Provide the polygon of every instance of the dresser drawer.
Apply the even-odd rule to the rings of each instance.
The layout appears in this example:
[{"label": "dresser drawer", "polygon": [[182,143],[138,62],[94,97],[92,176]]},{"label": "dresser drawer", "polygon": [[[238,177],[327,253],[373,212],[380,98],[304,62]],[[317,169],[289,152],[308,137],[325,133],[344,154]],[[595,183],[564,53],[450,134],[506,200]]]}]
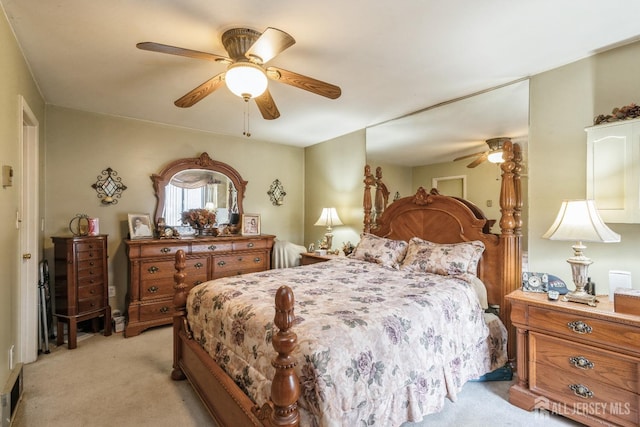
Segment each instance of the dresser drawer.
[{"label": "dresser drawer", "polygon": [[78,314],[83,314],[81,313],[97,310],[104,308],[103,300],[103,296],[99,296],[81,300],[78,301]]},{"label": "dresser drawer", "polygon": [[80,242],[76,243],[76,250],[80,252],[83,251],[95,251],[100,250],[100,252],[103,248],[103,244],[100,242],[90,241],[92,242]]},{"label": "dresser drawer", "polygon": [[554,412],[569,416],[577,414],[594,416],[622,426],[637,427],[639,422],[638,413],[638,408],[640,404],[640,395],[616,388],[570,371],[566,371],[540,363],[535,363],[532,367],[536,373],[530,383],[530,390],[562,404],[556,407]]},{"label": "dresser drawer", "polygon": [[197,253],[218,252],[223,252],[230,251],[234,248],[232,242],[225,241],[215,242],[208,242],[198,243],[197,240],[192,243],[191,248],[191,252],[195,254]]},{"label": "dresser drawer", "polygon": [[[141,245],[140,250],[140,257],[166,256],[174,256],[176,252],[180,249],[188,253],[188,244],[176,245],[174,241],[169,244],[165,244],[163,243],[157,244]],[[173,259],[172,257],[172,262],[174,262]]]},{"label": "dresser drawer", "polygon": [[139,310],[139,321],[145,322],[143,321],[155,320],[165,318],[170,322],[172,314],[174,310],[172,299],[167,299],[163,301],[159,301],[155,303],[149,303],[140,305]]},{"label": "dresser drawer", "polygon": [[233,250],[239,251],[243,250],[260,249],[269,248],[271,242],[266,239],[246,239],[248,240],[233,241]]},{"label": "dresser drawer", "polygon": [[602,349],[598,349],[591,346],[575,343],[568,344],[566,340],[531,332],[530,334],[531,362],[543,364],[555,369],[575,373],[582,375],[585,379],[597,381],[627,390],[631,392],[640,393],[640,361],[636,359]]},{"label": "dresser drawer", "polygon": [[78,300],[82,300],[96,297],[103,298],[103,292],[104,287],[102,283],[99,284],[92,285],[86,286],[82,286],[78,287]]},{"label": "dresser drawer", "polygon": [[216,257],[213,262],[213,274],[214,278],[233,275],[242,274],[249,272],[260,271],[267,269],[267,257],[266,252],[253,252],[240,253]]},{"label": "dresser drawer", "polygon": [[640,329],[630,326],[562,311],[550,310],[539,307],[531,306],[528,313],[529,317],[529,325],[538,329],[543,329],[553,333],[565,336],[573,340],[595,343],[606,348],[614,348],[629,352],[640,353]]},{"label": "dresser drawer", "polygon": [[79,251],[77,254],[77,261],[79,262],[91,260],[97,260],[102,261],[104,256],[104,252],[101,248],[100,249],[85,251]]},{"label": "dresser drawer", "polygon": [[78,286],[88,285],[94,283],[103,283],[104,273],[101,263],[100,266],[83,269],[77,271]]}]

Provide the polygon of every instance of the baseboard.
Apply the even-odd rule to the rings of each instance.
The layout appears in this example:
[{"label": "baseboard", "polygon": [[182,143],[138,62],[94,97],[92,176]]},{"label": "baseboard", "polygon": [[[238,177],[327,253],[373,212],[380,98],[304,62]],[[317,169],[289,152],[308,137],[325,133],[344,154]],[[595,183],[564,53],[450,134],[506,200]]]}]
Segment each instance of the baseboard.
[{"label": "baseboard", "polygon": [[0,395],[0,427],[8,427],[12,424],[18,405],[21,400],[23,392],[23,363],[18,363],[11,372],[7,381]]}]

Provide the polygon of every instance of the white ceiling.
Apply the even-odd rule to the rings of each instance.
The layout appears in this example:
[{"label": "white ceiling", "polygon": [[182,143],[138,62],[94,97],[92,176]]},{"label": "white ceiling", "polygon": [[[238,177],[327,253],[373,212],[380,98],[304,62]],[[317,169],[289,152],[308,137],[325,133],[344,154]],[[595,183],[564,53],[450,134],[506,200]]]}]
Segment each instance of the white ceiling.
[{"label": "white ceiling", "polygon": [[[261,31],[273,26],[291,34],[297,43],[268,63],[341,86],[343,95],[335,101],[286,85],[270,81],[270,90],[282,116],[270,122],[262,119],[253,101],[250,106],[250,138],[297,146],[312,145],[419,110],[564,65],[639,37],[640,0],[615,0],[608,2],[589,0],[463,0],[443,1],[421,0],[328,0],[311,2],[291,0],[239,0],[233,1],[189,0],[0,0],[47,104],[239,136],[243,135],[245,103],[223,87],[188,109],[177,108],[172,102],[225,68],[223,64],[139,50],[135,46],[137,42],[152,41],[227,56],[219,37],[225,29],[244,26]],[[468,127],[467,140],[483,141],[474,128],[465,126],[464,115],[458,115],[456,132]],[[420,142],[425,146],[436,144],[426,136]]]}]

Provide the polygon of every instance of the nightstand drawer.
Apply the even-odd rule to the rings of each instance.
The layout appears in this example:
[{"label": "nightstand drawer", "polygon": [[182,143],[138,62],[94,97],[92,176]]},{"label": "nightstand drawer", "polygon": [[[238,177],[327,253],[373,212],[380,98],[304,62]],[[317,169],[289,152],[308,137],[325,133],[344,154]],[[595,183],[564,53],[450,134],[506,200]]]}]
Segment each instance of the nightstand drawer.
[{"label": "nightstand drawer", "polygon": [[595,343],[607,348],[614,348],[630,352],[640,353],[640,329],[635,327],[580,315],[564,311],[550,310],[533,306],[529,310],[529,324],[541,329],[568,337],[572,340]]},{"label": "nightstand drawer", "polygon": [[620,426],[637,427],[639,422],[638,413],[638,408],[640,404],[640,395],[610,386],[588,378],[584,376],[545,365],[541,363],[537,363],[532,366],[536,373],[532,379],[529,387],[532,391],[562,404],[556,406],[555,411],[562,415],[570,416],[575,413],[603,418]]},{"label": "nightstand drawer", "polygon": [[640,377],[639,373],[640,367],[640,362],[635,359],[604,350],[577,343],[567,344],[566,340],[530,332],[531,358],[532,362],[546,365],[554,369],[580,375],[589,380],[594,380],[640,394]]}]

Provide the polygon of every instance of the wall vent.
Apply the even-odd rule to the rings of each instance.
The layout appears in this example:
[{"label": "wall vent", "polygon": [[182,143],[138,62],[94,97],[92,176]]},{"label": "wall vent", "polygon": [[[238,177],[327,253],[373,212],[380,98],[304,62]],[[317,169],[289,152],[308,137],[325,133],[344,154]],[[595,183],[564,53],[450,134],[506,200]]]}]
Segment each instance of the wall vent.
[{"label": "wall vent", "polygon": [[8,427],[11,425],[19,402],[22,397],[23,391],[23,364],[18,362],[10,374],[6,384],[0,396],[0,427]]}]

